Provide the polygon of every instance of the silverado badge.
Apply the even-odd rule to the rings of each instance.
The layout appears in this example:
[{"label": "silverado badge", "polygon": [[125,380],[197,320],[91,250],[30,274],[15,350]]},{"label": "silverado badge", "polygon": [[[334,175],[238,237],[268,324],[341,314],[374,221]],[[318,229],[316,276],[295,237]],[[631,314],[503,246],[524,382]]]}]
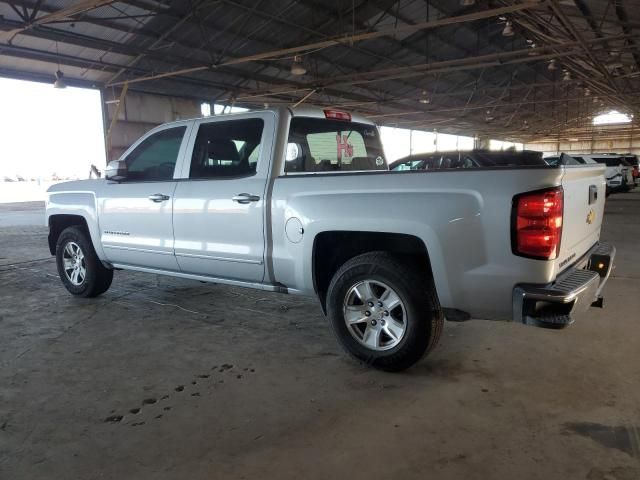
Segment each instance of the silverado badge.
[{"label": "silverado badge", "polygon": [[594,221],[596,217],[596,215],[594,211],[592,210],[590,210],[587,216],[586,220],[587,224],[592,224]]}]

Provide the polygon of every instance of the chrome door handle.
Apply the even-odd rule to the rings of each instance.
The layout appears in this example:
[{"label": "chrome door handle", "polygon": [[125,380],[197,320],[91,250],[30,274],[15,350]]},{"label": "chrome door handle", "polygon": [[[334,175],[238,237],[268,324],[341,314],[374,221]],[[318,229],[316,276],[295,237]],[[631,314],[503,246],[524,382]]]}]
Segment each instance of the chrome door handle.
[{"label": "chrome door handle", "polygon": [[157,193],[158,194],[155,194],[149,195],[148,199],[152,201],[157,203],[169,200],[170,197],[166,195]]},{"label": "chrome door handle", "polygon": [[259,196],[246,193],[241,193],[231,198],[233,201],[242,204],[247,204],[251,202],[256,202],[260,200]]}]

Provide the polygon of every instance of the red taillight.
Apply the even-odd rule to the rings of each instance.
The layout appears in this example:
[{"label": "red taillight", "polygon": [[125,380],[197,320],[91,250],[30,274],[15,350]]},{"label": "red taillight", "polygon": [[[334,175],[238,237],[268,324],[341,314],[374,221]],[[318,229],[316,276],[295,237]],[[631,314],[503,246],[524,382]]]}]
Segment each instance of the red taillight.
[{"label": "red taillight", "polygon": [[336,119],[340,120],[351,121],[351,114],[347,112],[338,111],[334,110],[324,110],[325,118],[332,119]]},{"label": "red taillight", "polygon": [[540,259],[551,260],[556,258],[559,251],[562,232],[563,208],[563,188],[558,188],[523,194],[514,198],[513,224],[512,241],[513,252],[518,255]]},{"label": "red taillight", "polygon": [[640,176],[640,174],[638,166],[633,166],[633,172],[632,174],[634,178]]}]

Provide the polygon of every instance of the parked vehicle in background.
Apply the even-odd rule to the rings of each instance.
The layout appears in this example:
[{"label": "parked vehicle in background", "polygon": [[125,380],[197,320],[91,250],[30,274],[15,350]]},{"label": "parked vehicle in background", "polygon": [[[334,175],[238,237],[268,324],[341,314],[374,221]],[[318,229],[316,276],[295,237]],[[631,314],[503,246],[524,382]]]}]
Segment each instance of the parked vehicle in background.
[{"label": "parked vehicle in background", "polygon": [[634,168],[632,164],[625,158],[624,159],[623,157],[622,162],[623,167],[627,167],[625,169],[627,181],[627,185],[628,189],[629,190],[635,187],[635,183]]},{"label": "parked vehicle in background", "polygon": [[631,165],[632,169],[632,174],[634,181],[634,185],[640,185],[640,159],[637,155],[628,153],[623,155],[626,161]]},{"label": "parked vehicle in background", "polygon": [[548,165],[553,166],[572,165],[576,165],[588,163],[597,163],[595,162],[586,162],[581,159],[576,159],[569,155],[563,153],[560,155],[544,157],[543,159]]},{"label": "parked vehicle in background", "polygon": [[607,181],[608,193],[625,192],[629,191],[634,185],[633,170],[631,166],[623,156],[619,154],[605,153],[594,153],[592,154],[572,154],[571,157],[580,162],[589,163],[597,163],[606,165],[606,169],[605,176]]},{"label": "parked vehicle in background", "polygon": [[[616,249],[599,241],[605,198],[604,166],[597,165],[556,166],[530,165],[511,160],[518,152],[491,152],[492,167],[479,166],[485,154],[441,155],[438,170],[388,172],[377,126],[365,118],[333,110],[279,108],[168,123],[151,130],[106,168],[104,179],[76,181],[50,187],[46,207],[50,252],[55,255],[60,279],[71,295],[93,298],[109,289],[115,269],[127,269],[259,289],[265,291],[316,296],[342,346],[357,359],[384,370],[406,369],[436,346],[446,317],[453,320],[489,319],[562,329],[593,304],[602,307],[601,292],[611,270]],[[448,160],[473,167],[465,169],[447,164]]]},{"label": "parked vehicle in background", "polygon": [[[628,191],[635,186],[635,180],[633,176],[633,167],[630,163],[626,158],[621,156],[619,161],[623,169],[624,175],[625,181],[626,179],[624,191]],[[603,162],[598,162],[601,163]]]},{"label": "parked vehicle in background", "polygon": [[395,161],[389,165],[389,169],[395,171],[445,169],[462,169],[527,166],[533,167],[546,165],[540,152],[532,151],[521,151],[509,150],[505,151],[474,150],[470,151],[459,151],[424,153],[411,155]]},{"label": "parked vehicle in background", "polygon": [[628,159],[638,162],[637,156],[633,155],[607,154],[576,154],[568,155],[563,153],[559,156],[556,155],[543,158],[550,166],[581,164],[606,164],[607,194],[618,192],[625,192],[635,185],[637,174],[637,166],[634,168]]}]

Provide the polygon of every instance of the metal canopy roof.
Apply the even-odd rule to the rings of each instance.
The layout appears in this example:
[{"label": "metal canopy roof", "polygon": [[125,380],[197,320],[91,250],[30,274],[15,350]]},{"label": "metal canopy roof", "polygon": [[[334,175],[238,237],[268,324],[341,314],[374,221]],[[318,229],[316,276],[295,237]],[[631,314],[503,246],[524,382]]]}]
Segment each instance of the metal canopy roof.
[{"label": "metal canopy roof", "polygon": [[[105,86],[108,95],[128,80],[130,90],[188,97],[252,107],[304,103],[359,111],[382,124],[523,140],[541,137],[563,130],[588,128],[592,116],[607,107],[633,113],[637,108],[640,90],[639,1],[621,0],[371,0],[190,0],[186,1],[116,0],[44,0],[0,1],[0,75],[53,82],[58,63],[69,84]],[[307,73],[298,77],[290,72],[295,56],[299,56]]]}]

